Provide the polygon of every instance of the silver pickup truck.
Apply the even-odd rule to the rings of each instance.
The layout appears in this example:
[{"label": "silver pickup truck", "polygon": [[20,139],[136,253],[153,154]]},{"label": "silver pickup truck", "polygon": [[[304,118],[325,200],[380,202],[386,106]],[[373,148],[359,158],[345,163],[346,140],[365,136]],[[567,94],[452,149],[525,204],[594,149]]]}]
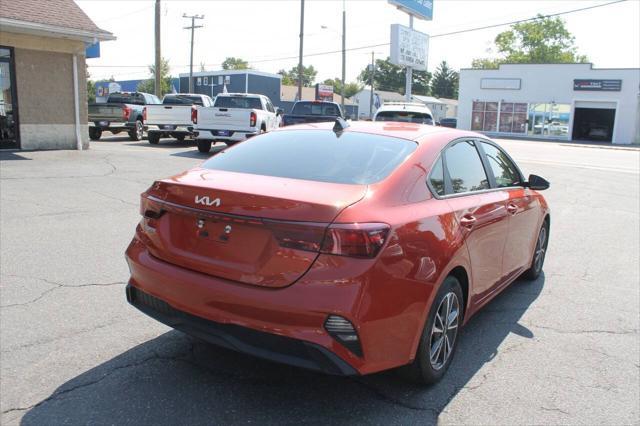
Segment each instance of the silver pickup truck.
[{"label": "silver pickup truck", "polygon": [[172,137],[180,141],[193,136],[193,120],[195,116],[197,107],[208,107],[213,105],[213,101],[209,96],[200,94],[179,94],[165,94],[161,105],[148,105],[145,109],[144,114],[145,125],[147,126],[148,140],[150,144],[158,144],[162,137]]},{"label": "silver pickup truck", "polygon": [[121,132],[127,132],[131,140],[139,141],[144,137],[143,110],[147,105],[159,104],[160,100],[154,95],[140,92],[117,92],[109,95],[106,103],[93,103],[88,105],[89,136],[91,140],[99,140],[103,131],[109,131],[113,134],[117,134]]}]

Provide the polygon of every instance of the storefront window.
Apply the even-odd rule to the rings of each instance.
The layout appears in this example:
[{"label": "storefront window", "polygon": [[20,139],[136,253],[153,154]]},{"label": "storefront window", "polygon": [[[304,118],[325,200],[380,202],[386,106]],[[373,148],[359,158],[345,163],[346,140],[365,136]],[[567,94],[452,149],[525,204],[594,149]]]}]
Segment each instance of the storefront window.
[{"label": "storefront window", "polygon": [[569,134],[569,123],[571,106],[568,104],[546,103],[532,103],[529,105],[528,116],[529,121],[528,128],[528,134],[532,136],[547,137],[555,137],[568,138]]},{"label": "storefront window", "polygon": [[0,148],[18,148],[17,131],[17,121],[15,105],[15,78],[12,74],[12,50],[5,48],[0,48]]},{"label": "storefront window", "polygon": [[497,129],[498,110],[499,102],[488,102],[474,101],[472,107],[472,130],[480,131],[495,132]]},{"label": "storefront window", "polygon": [[524,134],[526,131],[527,105],[526,103],[501,102],[500,107],[499,132],[504,133],[519,133]]}]

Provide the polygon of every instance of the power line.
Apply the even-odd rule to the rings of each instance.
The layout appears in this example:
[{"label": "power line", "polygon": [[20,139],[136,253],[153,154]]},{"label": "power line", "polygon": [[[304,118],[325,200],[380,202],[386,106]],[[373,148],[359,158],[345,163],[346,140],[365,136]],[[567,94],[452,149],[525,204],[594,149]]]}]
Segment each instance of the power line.
[{"label": "power line", "polygon": [[[616,0],[610,2],[571,10],[543,15],[530,18],[489,25],[444,33],[437,34],[429,36],[431,39],[436,38],[483,30],[532,21],[569,14],[608,6],[628,1],[626,0]],[[298,56],[289,56],[276,58],[247,61],[252,64],[271,62],[298,59]],[[345,51],[354,51],[389,46],[389,42],[348,48]],[[342,50],[327,51],[312,53],[308,53],[303,56],[304,58],[318,56],[341,53]],[[104,66],[94,66],[107,68],[111,67],[118,68],[119,66],[102,65]],[[125,65],[124,67],[134,67],[139,68],[148,66],[142,66]],[[221,64],[204,64],[207,66],[216,66]]]}]

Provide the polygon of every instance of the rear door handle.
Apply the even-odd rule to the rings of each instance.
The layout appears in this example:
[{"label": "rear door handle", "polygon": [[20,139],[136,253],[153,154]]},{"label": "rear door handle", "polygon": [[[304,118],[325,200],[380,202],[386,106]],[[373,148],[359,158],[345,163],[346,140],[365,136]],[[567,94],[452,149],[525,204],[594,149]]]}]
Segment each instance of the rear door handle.
[{"label": "rear door handle", "polygon": [[506,206],[507,212],[513,215],[514,215],[518,212],[518,208],[515,204],[511,203],[510,203]]},{"label": "rear door handle", "polygon": [[464,227],[471,229],[475,224],[477,219],[472,215],[468,214],[469,215],[464,215],[460,220],[460,224]]}]

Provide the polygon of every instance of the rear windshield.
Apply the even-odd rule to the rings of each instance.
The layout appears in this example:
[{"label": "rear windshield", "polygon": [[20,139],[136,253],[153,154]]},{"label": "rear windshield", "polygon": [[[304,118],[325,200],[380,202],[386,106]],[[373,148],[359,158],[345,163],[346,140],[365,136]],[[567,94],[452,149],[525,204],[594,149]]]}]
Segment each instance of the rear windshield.
[{"label": "rear windshield", "polygon": [[412,141],[384,136],[352,132],[345,132],[339,136],[331,130],[293,130],[268,133],[248,140],[216,155],[203,164],[204,168],[259,175],[344,184],[369,184],[377,182],[385,178],[409,155],[416,149],[417,144]]},{"label": "rear windshield", "polygon": [[433,120],[431,115],[427,113],[404,111],[380,111],[376,116],[376,121],[386,121],[407,122],[423,124],[433,124]]},{"label": "rear windshield", "polygon": [[165,104],[178,105],[194,105],[192,104],[203,106],[203,102],[201,97],[195,96],[190,96],[176,95],[170,96],[166,95],[161,103]]},{"label": "rear windshield", "polygon": [[130,104],[145,105],[145,101],[144,96],[140,93],[115,93],[108,96],[107,102],[109,103]]},{"label": "rear windshield", "polygon": [[260,98],[251,97],[235,96],[224,96],[222,97],[218,96],[215,101],[214,107],[227,108],[255,109],[262,109],[262,106]]},{"label": "rear windshield", "polygon": [[331,116],[339,116],[340,114],[337,105],[329,103],[297,102],[294,107],[291,114],[298,115],[308,115]]}]

